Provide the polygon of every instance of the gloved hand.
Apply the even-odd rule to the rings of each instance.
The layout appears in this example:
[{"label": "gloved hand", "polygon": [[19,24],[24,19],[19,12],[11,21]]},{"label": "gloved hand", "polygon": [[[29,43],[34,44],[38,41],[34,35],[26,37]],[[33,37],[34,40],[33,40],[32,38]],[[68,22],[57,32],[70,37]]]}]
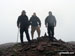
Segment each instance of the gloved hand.
[{"label": "gloved hand", "polygon": [[20,28],[20,26],[18,26],[16,27]]},{"label": "gloved hand", "polygon": [[39,28],[42,26],[38,25]]},{"label": "gloved hand", "polygon": [[54,27],[56,27],[56,24],[54,24]]},{"label": "gloved hand", "polygon": [[19,28],[20,28],[20,24],[16,26],[18,27]]},{"label": "gloved hand", "polygon": [[48,27],[48,23],[44,26]]}]

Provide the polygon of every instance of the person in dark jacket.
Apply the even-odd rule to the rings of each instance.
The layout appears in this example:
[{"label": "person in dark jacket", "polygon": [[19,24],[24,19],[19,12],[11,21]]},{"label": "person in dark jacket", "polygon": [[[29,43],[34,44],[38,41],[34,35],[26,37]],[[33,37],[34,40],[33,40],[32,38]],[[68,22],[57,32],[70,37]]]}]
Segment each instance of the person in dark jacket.
[{"label": "person in dark jacket", "polygon": [[20,28],[20,39],[22,44],[23,42],[23,34],[25,31],[26,35],[28,42],[30,42],[30,37],[28,31],[29,23],[28,16],[26,14],[25,10],[23,10],[22,13],[18,18],[17,23],[17,27]]},{"label": "person in dark jacket", "polygon": [[56,25],[56,20],[55,16],[53,16],[51,11],[49,11],[49,16],[47,16],[45,20],[45,24],[47,28],[49,37],[52,41],[54,37],[54,28]]},{"label": "person in dark jacket", "polygon": [[35,30],[36,30],[38,34],[38,37],[40,37],[40,31],[41,23],[40,19],[36,16],[36,13],[33,13],[32,17],[30,19],[31,29],[31,33],[32,39],[33,41],[33,37]]}]

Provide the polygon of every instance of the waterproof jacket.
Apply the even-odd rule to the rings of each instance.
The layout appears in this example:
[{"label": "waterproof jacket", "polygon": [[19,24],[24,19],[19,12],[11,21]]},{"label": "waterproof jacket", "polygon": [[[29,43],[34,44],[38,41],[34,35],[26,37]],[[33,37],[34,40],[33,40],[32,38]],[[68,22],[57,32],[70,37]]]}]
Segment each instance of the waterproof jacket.
[{"label": "waterproof jacket", "polygon": [[39,24],[41,27],[41,22],[39,18],[37,16],[33,16],[30,18],[30,22],[31,26],[37,27]]},{"label": "waterproof jacket", "polygon": [[27,28],[29,25],[29,21],[27,16],[25,15],[23,16],[22,14],[20,17],[19,15],[17,22],[17,26],[21,25],[20,26],[20,28]]},{"label": "waterproof jacket", "polygon": [[56,20],[55,16],[51,15],[52,16],[47,16],[45,20],[45,25],[48,24],[48,26],[52,26],[55,27],[56,25]]}]

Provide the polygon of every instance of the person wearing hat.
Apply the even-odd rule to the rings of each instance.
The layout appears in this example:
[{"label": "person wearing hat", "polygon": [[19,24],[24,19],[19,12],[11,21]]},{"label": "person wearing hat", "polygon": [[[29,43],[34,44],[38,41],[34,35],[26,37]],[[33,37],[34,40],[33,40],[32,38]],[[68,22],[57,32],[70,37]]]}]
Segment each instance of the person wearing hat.
[{"label": "person wearing hat", "polygon": [[52,39],[53,41],[54,35],[54,28],[56,25],[56,19],[54,15],[53,16],[51,11],[49,11],[49,15],[46,17],[45,22],[46,28],[47,26],[48,35],[51,41]]},{"label": "person wearing hat", "polygon": [[17,23],[17,27],[20,28],[20,39],[22,44],[23,42],[23,33],[25,32],[27,40],[28,40],[29,43],[30,41],[30,37],[28,31],[29,24],[28,15],[27,17],[26,13],[24,9],[21,14],[18,18]]}]

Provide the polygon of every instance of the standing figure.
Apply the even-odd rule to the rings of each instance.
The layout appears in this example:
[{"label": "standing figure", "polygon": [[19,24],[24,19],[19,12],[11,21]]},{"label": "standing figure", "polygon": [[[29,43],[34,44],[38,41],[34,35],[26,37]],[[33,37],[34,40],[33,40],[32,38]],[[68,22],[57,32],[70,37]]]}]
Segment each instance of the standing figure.
[{"label": "standing figure", "polygon": [[32,39],[33,41],[33,37],[35,30],[36,30],[38,34],[38,37],[40,37],[40,31],[41,23],[40,19],[36,16],[36,13],[33,13],[32,17],[30,19],[31,29],[31,33]]},{"label": "standing figure", "polygon": [[29,43],[30,41],[30,37],[28,31],[29,24],[28,15],[27,17],[26,13],[24,9],[21,14],[18,18],[17,23],[17,27],[20,28],[20,39],[22,44],[23,42],[23,33],[25,32],[27,40],[28,40]]},{"label": "standing figure", "polygon": [[56,25],[56,20],[55,16],[53,16],[51,11],[49,11],[49,15],[46,17],[45,22],[46,28],[47,26],[48,35],[51,41],[52,39],[53,41],[54,35],[54,28]]}]

